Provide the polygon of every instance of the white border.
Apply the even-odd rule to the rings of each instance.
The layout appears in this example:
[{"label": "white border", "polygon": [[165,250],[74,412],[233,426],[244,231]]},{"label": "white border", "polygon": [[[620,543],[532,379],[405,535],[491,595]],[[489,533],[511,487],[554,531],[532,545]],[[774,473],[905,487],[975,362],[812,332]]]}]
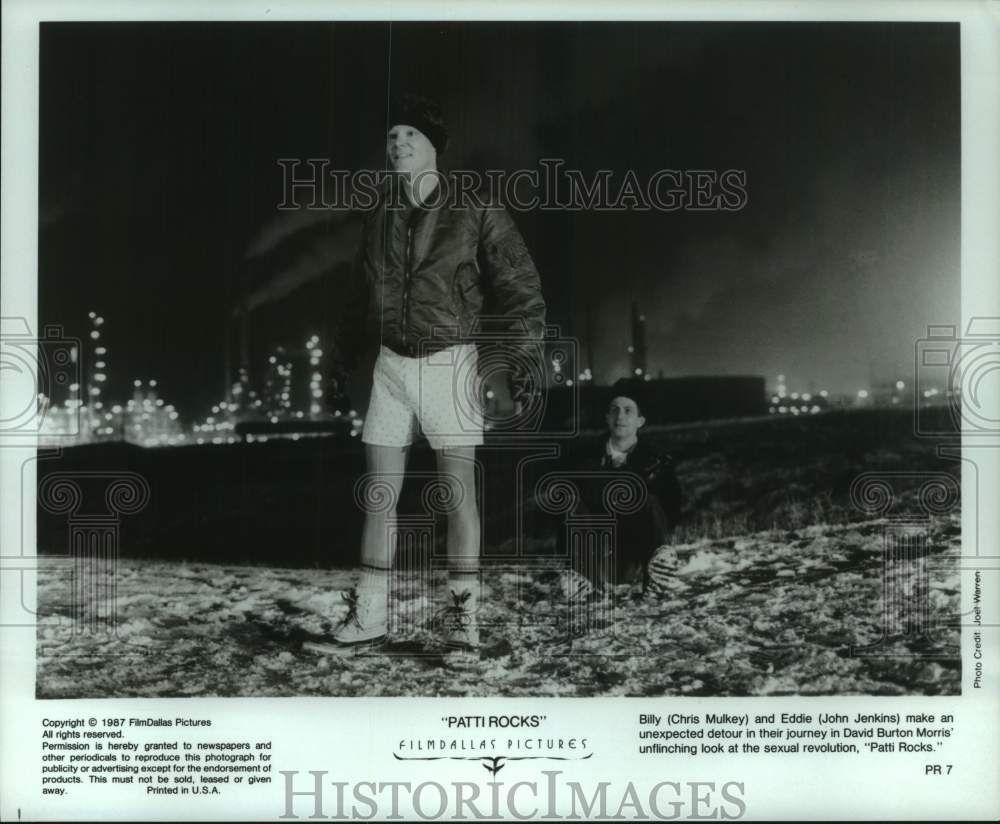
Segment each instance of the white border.
[{"label": "white border", "polygon": [[[2,216],[0,284],[3,316],[37,317],[37,178],[38,22],[45,20],[305,20],[309,19],[710,20],[960,21],[962,25],[962,322],[975,315],[1000,315],[1000,151],[1000,10],[996,4],[973,2],[760,2],[662,3],[646,2],[385,2],[381,3],[247,2],[46,2],[42,0],[4,0],[2,24]],[[28,818],[202,818],[220,820],[280,815],[280,795],[275,787],[254,795],[192,801],[187,809],[159,796],[136,805],[103,793],[81,807],[81,793],[67,802],[45,801],[37,793],[37,767],[27,742],[37,741],[39,713],[74,715],[177,713],[211,718],[234,736],[251,728],[282,743],[282,769],[329,769],[345,780],[400,778],[406,774],[386,763],[386,747],[418,720],[433,721],[443,706],[433,699],[199,699],[140,701],[34,701],[34,630],[3,630],[0,681],[0,820],[15,820],[18,806]],[[504,711],[547,712],[569,730],[588,730],[601,757],[593,764],[602,779],[741,780],[747,783],[749,816],[780,818],[992,818],[1000,814],[998,739],[1000,662],[994,633],[986,676],[994,688],[974,696],[967,687],[962,699],[947,699],[959,711],[960,738],[950,750],[960,768],[947,779],[925,780],[907,760],[819,761],[807,758],[780,764],[766,759],[733,761],[629,760],[612,755],[632,751],[635,714],[669,700],[612,699],[448,701],[448,712],[483,712],[501,705]],[[0,538],[5,556],[18,551],[19,532],[21,449],[0,448]],[[829,699],[723,699],[724,711],[800,711],[830,705]],[[978,514],[965,507],[964,535],[979,534],[980,552],[1000,547],[997,507],[988,504]],[[941,712],[941,699],[843,699],[837,705],[846,712],[892,705]],[[993,454],[978,463],[980,488],[1000,489],[1000,465]],[[468,768],[413,773],[413,780],[470,780]],[[0,580],[0,620],[14,608],[9,578]],[[697,711],[713,702],[687,699],[684,711]],[[966,461],[963,490],[977,482]],[[294,730],[295,741],[281,738],[283,730]]]}]

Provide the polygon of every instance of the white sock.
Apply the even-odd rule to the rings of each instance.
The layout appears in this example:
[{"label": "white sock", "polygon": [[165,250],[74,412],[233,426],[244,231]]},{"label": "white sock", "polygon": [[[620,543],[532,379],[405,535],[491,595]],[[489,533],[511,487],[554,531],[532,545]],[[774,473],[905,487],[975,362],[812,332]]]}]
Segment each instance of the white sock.
[{"label": "white sock", "polygon": [[388,592],[389,576],[390,570],[366,565],[362,564],[362,574],[358,588],[359,594],[370,594],[382,597],[386,597]]}]

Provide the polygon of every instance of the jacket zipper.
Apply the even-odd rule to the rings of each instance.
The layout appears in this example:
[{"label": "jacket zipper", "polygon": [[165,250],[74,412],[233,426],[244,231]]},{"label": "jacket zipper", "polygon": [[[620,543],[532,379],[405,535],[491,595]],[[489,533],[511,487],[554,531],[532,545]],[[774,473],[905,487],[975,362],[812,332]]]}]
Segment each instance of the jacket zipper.
[{"label": "jacket zipper", "polygon": [[403,303],[402,344],[406,347],[406,339],[409,320],[409,292],[411,275],[412,255],[413,229],[412,225],[408,225],[407,230],[407,235],[404,276]]}]

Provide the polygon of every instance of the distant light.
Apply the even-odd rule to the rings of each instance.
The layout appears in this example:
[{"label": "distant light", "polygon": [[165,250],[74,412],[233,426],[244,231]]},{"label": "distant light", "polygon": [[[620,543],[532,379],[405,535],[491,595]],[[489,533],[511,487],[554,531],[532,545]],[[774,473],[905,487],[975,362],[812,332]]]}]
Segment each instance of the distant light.
[{"label": "distant light", "polygon": [[803,404],[800,408],[802,412],[807,412],[808,410],[808,406],[804,405]]},{"label": "distant light", "polygon": [[277,360],[276,356],[270,356],[269,358],[269,362],[270,364],[274,364],[278,361]]},{"label": "distant light", "polygon": [[106,367],[106,363],[102,360],[95,363],[95,367],[98,369],[103,369]]},{"label": "distant light", "polygon": [[106,354],[107,350],[105,347],[101,346],[95,348],[95,354],[99,355],[103,355]]},{"label": "distant light", "polygon": [[792,406],[790,410],[793,415],[798,415],[799,411],[798,407],[797,407]]},{"label": "distant light", "polygon": [[643,376],[643,380],[646,381],[650,381],[651,379],[651,375],[648,373],[647,373]]},{"label": "distant light", "polygon": [[103,317],[95,317],[94,321],[96,325],[102,325],[104,321]]},{"label": "distant light", "polygon": [[770,414],[774,414],[776,411],[776,407],[774,406],[770,406],[769,408],[769,412]]},{"label": "distant light", "polygon": [[88,317],[91,319],[97,318],[96,317],[96,313],[92,311],[88,313]]},{"label": "distant light", "polygon": [[495,394],[491,388],[486,391],[486,395],[487,399],[493,399],[495,396]]},{"label": "distant light", "polygon": [[644,374],[642,368],[636,367],[638,368],[635,368],[634,372],[636,375],[640,375]]},{"label": "distant light", "polygon": [[628,353],[634,353],[634,346],[630,345],[627,348]]},{"label": "distant light", "polygon": [[779,403],[780,398],[776,395],[773,395],[771,399],[772,403],[776,404]]},{"label": "distant light", "polygon": [[77,383],[72,383],[69,387],[70,392],[74,392],[79,391],[80,387],[81,386]]},{"label": "distant light", "polygon": [[799,394],[798,392],[795,392],[791,393],[790,397],[794,400],[799,398]]},{"label": "distant light", "polygon": [[824,389],[819,392],[820,396],[824,398],[828,397],[828,391]]},{"label": "distant light", "polygon": [[271,416],[270,421],[273,425],[274,424],[278,423],[279,419],[275,416]]},{"label": "distant light", "polygon": [[858,391],[858,397],[862,399],[863,399],[867,398],[869,394],[867,390],[863,389]]},{"label": "distant light", "polygon": [[898,404],[900,400],[897,396],[893,396],[892,399],[892,403],[894,404]]},{"label": "distant light", "polygon": [[803,393],[800,398],[804,401],[810,401],[812,397],[810,393]]},{"label": "distant light", "polygon": [[644,322],[645,320],[646,319],[644,314],[640,314],[639,316],[639,320],[640,322]]},{"label": "distant light", "polygon": [[566,379],[565,384],[567,386],[573,386],[573,382],[574,383],[572,379]]},{"label": "distant light", "polygon": [[157,382],[154,378],[149,381],[149,386],[151,387],[155,387],[157,386]]},{"label": "distant light", "polygon": [[897,390],[902,390],[905,388],[905,384],[903,380],[900,380],[896,381],[895,386]]},{"label": "distant light", "polygon": [[777,378],[779,382],[783,382],[785,381],[785,377],[783,374],[779,374],[777,377]]},{"label": "distant light", "polygon": [[90,337],[95,340],[100,338],[100,333],[96,330],[92,330],[90,333]]},{"label": "distant light", "polygon": [[779,406],[778,410],[780,414],[784,414],[788,411],[786,406],[781,405],[783,406]]},{"label": "distant light", "polygon": [[142,381],[137,379],[138,380],[134,380],[133,385],[133,386],[138,388],[142,386]]}]

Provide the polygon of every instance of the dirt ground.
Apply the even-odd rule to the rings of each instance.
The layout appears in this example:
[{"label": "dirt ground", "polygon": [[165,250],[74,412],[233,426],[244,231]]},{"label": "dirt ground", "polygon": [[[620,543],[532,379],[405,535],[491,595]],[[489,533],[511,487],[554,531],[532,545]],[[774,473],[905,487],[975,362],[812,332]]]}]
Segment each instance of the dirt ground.
[{"label": "dirt ground", "polygon": [[643,597],[636,589],[620,588],[611,607],[574,617],[561,597],[553,570],[502,565],[486,569],[480,618],[485,642],[479,656],[447,653],[437,643],[431,618],[444,601],[444,582],[435,578],[428,592],[400,574],[392,596],[394,637],[389,646],[369,654],[346,656],[318,655],[303,649],[303,641],[325,640],[346,610],[340,593],[357,579],[355,571],[121,559],[115,572],[115,618],[83,631],[71,619],[71,568],[53,559],[39,576],[38,697],[47,698],[93,697],[358,695],[465,696],[720,695],[927,695],[960,693],[958,553],[960,516],[953,514],[930,521],[928,554],[917,563],[884,564],[883,547],[888,522],[881,520],[775,529],[732,537],[705,537],[675,546],[678,564],[664,594]]}]

